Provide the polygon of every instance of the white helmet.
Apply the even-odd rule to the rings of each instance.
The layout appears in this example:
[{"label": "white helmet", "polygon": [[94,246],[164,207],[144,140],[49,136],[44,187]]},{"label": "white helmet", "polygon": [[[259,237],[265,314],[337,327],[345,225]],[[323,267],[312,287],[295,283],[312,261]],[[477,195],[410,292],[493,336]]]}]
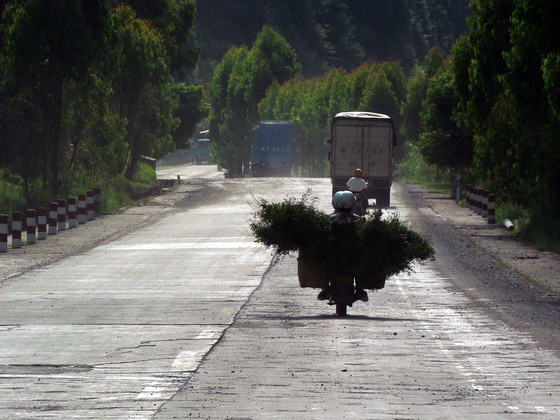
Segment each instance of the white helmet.
[{"label": "white helmet", "polygon": [[349,191],[340,191],[335,193],[332,200],[333,207],[338,210],[351,210],[356,202],[356,199],[353,193]]}]

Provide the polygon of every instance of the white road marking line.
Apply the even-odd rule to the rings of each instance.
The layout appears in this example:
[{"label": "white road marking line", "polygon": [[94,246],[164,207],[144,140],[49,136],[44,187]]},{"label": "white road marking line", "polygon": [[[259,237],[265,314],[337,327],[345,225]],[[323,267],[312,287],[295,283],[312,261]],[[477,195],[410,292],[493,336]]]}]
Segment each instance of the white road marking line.
[{"label": "white road marking line", "polygon": [[206,351],[200,350],[195,351],[183,351],[177,355],[172,365],[175,370],[178,370],[183,372],[188,371],[195,371],[202,358]]},{"label": "white road marking line", "polygon": [[148,250],[161,250],[184,249],[220,249],[263,248],[263,245],[255,242],[249,241],[241,242],[238,241],[234,242],[198,242],[162,243],[129,244],[108,244],[97,247],[96,250],[107,251],[128,251],[137,250],[141,251]]}]

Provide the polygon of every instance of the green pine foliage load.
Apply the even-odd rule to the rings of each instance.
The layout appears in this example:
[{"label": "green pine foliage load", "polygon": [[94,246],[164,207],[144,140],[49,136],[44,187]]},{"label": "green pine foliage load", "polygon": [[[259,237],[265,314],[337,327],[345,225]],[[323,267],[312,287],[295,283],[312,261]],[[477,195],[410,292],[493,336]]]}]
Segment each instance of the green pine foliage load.
[{"label": "green pine foliage load", "polygon": [[259,201],[250,225],[257,241],[268,247],[272,247],[280,254],[286,254],[293,251],[307,250],[310,260],[320,262],[329,257],[331,237],[331,224],[328,215],[309,204],[310,197],[308,192],[298,199],[291,198],[279,203],[270,203],[265,200]]},{"label": "green pine foliage load", "polygon": [[427,238],[414,231],[396,215],[385,216],[380,209],[357,222],[331,221],[327,214],[315,208],[309,201],[309,195],[305,194],[301,199],[290,198],[278,203],[270,203],[265,200],[259,201],[250,225],[257,242],[273,248],[280,254],[286,254],[293,251],[300,251],[300,258],[304,255],[309,264],[327,275],[333,275],[340,273],[353,272],[361,287],[369,289],[383,288],[386,278],[401,272],[411,270],[414,262],[420,262],[433,258],[434,250]]}]

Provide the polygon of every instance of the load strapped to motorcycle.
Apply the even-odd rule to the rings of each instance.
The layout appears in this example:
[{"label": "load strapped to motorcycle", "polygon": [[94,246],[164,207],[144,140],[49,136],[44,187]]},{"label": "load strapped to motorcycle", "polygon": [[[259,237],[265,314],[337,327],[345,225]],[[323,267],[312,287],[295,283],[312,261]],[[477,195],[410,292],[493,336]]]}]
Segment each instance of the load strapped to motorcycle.
[{"label": "load strapped to motorcycle", "polygon": [[[250,226],[258,242],[273,248],[281,255],[298,250],[298,275],[300,287],[320,288],[324,290],[349,283],[355,291],[366,289],[375,290],[383,288],[388,277],[411,269],[414,262],[426,260],[433,257],[434,251],[427,238],[415,232],[395,214],[385,215],[380,209],[363,218],[334,218],[313,206],[309,191],[300,198],[289,198],[281,202],[270,203],[265,200],[259,201]],[[352,306],[353,299],[342,299],[345,305]],[[336,305],[339,314],[339,305],[334,296],[329,302]]]}]

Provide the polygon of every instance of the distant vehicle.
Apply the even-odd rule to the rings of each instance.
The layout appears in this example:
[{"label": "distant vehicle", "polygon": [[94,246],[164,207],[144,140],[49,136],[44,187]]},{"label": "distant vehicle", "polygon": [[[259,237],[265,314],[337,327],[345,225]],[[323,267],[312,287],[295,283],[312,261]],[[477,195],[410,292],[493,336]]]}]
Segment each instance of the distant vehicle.
[{"label": "distant vehicle", "polygon": [[330,154],[331,172],[331,179],[333,187],[333,194],[338,191],[347,189],[346,183],[354,174],[355,169],[360,168],[363,172],[363,178],[369,183],[365,194],[370,198],[374,198],[378,207],[390,207],[390,191],[393,175],[393,149],[396,144],[396,134],[392,119],[387,115],[368,112],[344,112],[336,114],[332,121],[331,132],[331,150]]},{"label": "distant vehicle", "polygon": [[262,121],[253,128],[251,166],[253,176],[289,176],[293,165],[294,155],[293,125],[289,122],[271,121]]},{"label": "distant vehicle", "polygon": [[212,163],[212,155],[210,149],[210,139],[206,138],[197,139],[192,150],[192,156],[193,164]]}]

